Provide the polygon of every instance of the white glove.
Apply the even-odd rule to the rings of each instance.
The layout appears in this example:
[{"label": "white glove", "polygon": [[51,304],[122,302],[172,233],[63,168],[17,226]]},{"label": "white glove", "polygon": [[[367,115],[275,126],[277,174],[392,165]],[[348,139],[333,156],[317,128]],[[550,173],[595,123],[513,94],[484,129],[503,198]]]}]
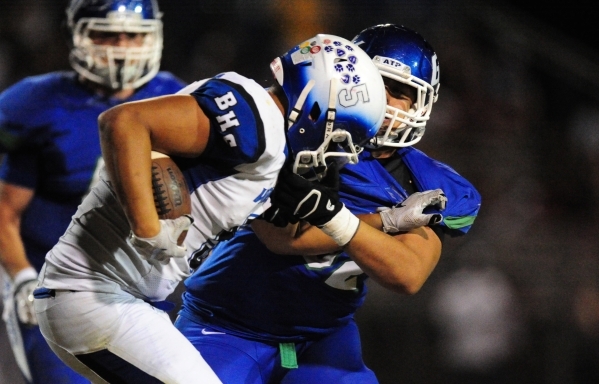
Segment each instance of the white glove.
[{"label": "white glove", "polygon": [[37,288],[38,282],[37,278],[38,274],[34,269],[30,267],[22,270],[18,272],[14,279],[12,289],[16,312],[18,319],[22,324],[29,325],[36,325],[38,324],[33,304],[33,291]]},{"label": "white glove", "polygon": [[171,221],[171,219],[159,220],[161,225],[161,230],[156,236],[149,238],[140,238],[131,232],[130,237],[130,243],[137,251],[143,259],[150,261],[157,261],[161,264],[165,265],[169,263],[171,257],[181,258],[186,256],[186,248],[177,244],[178,237],[190,227],[193,222],[191,216],[185,215]]},{"label": "white glove", "polygon": [[430,206],[436,206],[440,210],[444,210],[447,201],[446,197],[441,189],[437,189],[421,192],[415,192],[397,206],[392,208],[379,208],[383,226],[384,233],[390,233],[406,231],[418,227],[437,224],[442,221],[443,217],[440,213],[423,214],[423,210]]}]

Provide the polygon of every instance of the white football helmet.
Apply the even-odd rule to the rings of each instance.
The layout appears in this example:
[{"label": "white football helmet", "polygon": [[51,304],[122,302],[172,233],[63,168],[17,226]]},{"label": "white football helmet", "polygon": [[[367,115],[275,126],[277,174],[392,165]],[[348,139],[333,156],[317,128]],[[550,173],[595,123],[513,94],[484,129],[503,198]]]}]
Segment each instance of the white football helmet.
[{"label": "white football helmet", "polygon": [[[66,11],[67,15],[67,24],[72,37],[72,48],[69,59],[72,67],[81,75],[89,80],[114,90],[138,88],[153,78],[159,69],[163,45],[162,26],[161,16],[156,0],[72,0]],[[143,35],[143,44],[139,47],[125,47],[94,44],[89,35],[93,31],[108,33],[130,33]]]},{"label": "white football helmet", "polygon": [[[319,34],[295,47],[271,63],[271,70],[286,95],[288,104],[287,116],[288,124],[287,136],[292,158],[294,160],[293,171],[309,178],[321,178],[325,173],[327,164],[325,160],[332,156],[342,162],[354,164],[358,162],[358,154],[361,150],[361,146],[370,140],[378,131],[384,117],[386,100],[384,83],[377,68],[365,52],[350,41],[334,35]],[[308,171],[314,171],[315,175],[310,175]]]},{"label": "white football helmet", "polygon": [[426,124],[429,119],[433,104],[438,99],[440,69],[437,56],[430,44],[418,33],[405,27],[391,24],[381,24],[366,29],[361,32],[353,39],[354,43],[362,48],[372,59],[385,79],[400,82],[416,89],[416,101],[408,112],[388,105],[384,125],[379,132],[366,147],[377,148],[382,146],[395,147],[406,147],[417,143],[424,135]]}]

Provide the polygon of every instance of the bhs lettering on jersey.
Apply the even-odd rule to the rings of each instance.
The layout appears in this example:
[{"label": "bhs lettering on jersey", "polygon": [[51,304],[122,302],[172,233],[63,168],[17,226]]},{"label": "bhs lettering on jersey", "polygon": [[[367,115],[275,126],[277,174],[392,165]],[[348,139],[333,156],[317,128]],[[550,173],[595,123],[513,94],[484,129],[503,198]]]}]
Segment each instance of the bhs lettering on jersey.
[{"label": "bhs lettering on jersey", "polygon": [[[226,114],[220,116],[216,116],[216,119],[220,127],[223,132],[230,128],[239,126],[239,122],[233,110],[229,110]],[[214,100],[220,110],[224,111],[238,103],[232,92],[229,91],[222,96],[214,98]],[[231,134],[226,134],[223,138],[232,148],[237,146],[234,136]]]}]

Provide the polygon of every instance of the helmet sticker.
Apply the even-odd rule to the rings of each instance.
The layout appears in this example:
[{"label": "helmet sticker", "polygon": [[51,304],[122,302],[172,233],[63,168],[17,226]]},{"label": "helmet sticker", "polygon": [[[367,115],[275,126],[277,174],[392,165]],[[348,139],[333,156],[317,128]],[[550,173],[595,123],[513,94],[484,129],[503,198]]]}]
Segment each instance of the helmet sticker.
[{"label": "helmet sticker", "polygon": [[300,50],[296,51],[291,54],[291,58],[294,65],[295,65],[308,61],[312,60],[312,56],[309,52],[309,48],[305,47]]}]

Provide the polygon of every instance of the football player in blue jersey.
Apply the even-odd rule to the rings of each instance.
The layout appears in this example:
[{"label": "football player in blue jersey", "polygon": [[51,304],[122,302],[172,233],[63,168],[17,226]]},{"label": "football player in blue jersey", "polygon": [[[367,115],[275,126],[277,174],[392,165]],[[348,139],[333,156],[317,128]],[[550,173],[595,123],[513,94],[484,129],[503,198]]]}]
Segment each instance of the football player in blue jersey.
[{"label": "football player in blue jersey", "polygon": [[284,168],[271,198],[272,204],[262,218],[238,230],[232,238],[219,244],[185,283],[183,305],[175,324],[199,351],[221,380],[226,383],[377,383],[376,375],[363,363],[359,332],[353,316],[366,297],[365,280],[370,277],[388,289],[405,294],[417,293],[438,263],[444,238],[462,235],[468,232],[480,208],[480,196],[472,184],[446,165],[433,159],[411,146],[421,139],[439,90],[439,65],[434,50],[418,33],[402,26],[386,24],[365,29],[353,41],[367,52],[380,71],[387,90],[387,108],[385,121],[378,134],[359,156],[359,162],[341,167],[339,181],[332,165],[320,183],[311,182]]},{"label": "football player in blue jersey", "polygon": [[55,72],[27,78],[6,89],[0,96],[0,151],[5,155],[0,170],[0,261],[8,275],[4,289],[4,318],[16,360],[26,380],[35,383],[65,383],[88,382],[62,363],[48,347],[39,330],[31,296],[46,254],[63,234],[78,206],[96,179],[101,157],[97,120],[99,113],[123,102],[174,93],[186,85],[169,72],[159,72],[163,41],[161,16],[156,0],[72,0],[65,11],[71,39],[70,62],[74,71]]},{"label": "football player in blue jersey", "polygon": [[[121,104],[102,113],[98,118],[102,151],[105,165],[96,184],[80,205],[64,235],[47,254],[34,295],[34,305],[42,333],[53,350],[70,366],[95,382],[152,383],[215,383],[220,381],[198,351],[171,323],[163,302],[210,248],[255,215],[261,214],[283,165],[288,161],[296,171],[317,178],[326,171],[327,160],[338,158],[350,163],[357,163],[359,147],[375,136],[384,119],[386,101],[384,83],[375,65],[365,52],[350,41],[333,35],[319,34],[272,61],[273,85],[266,89],[254,81],[234,72],[226,72],[190,84],[176,94]],[[191,214],[169,219],[159,219],[154,200],[151,161],[152,151],[169,155],[182,171],[190,192]],[[184,244],[176,242],[183,231],[187,231]]]}]

